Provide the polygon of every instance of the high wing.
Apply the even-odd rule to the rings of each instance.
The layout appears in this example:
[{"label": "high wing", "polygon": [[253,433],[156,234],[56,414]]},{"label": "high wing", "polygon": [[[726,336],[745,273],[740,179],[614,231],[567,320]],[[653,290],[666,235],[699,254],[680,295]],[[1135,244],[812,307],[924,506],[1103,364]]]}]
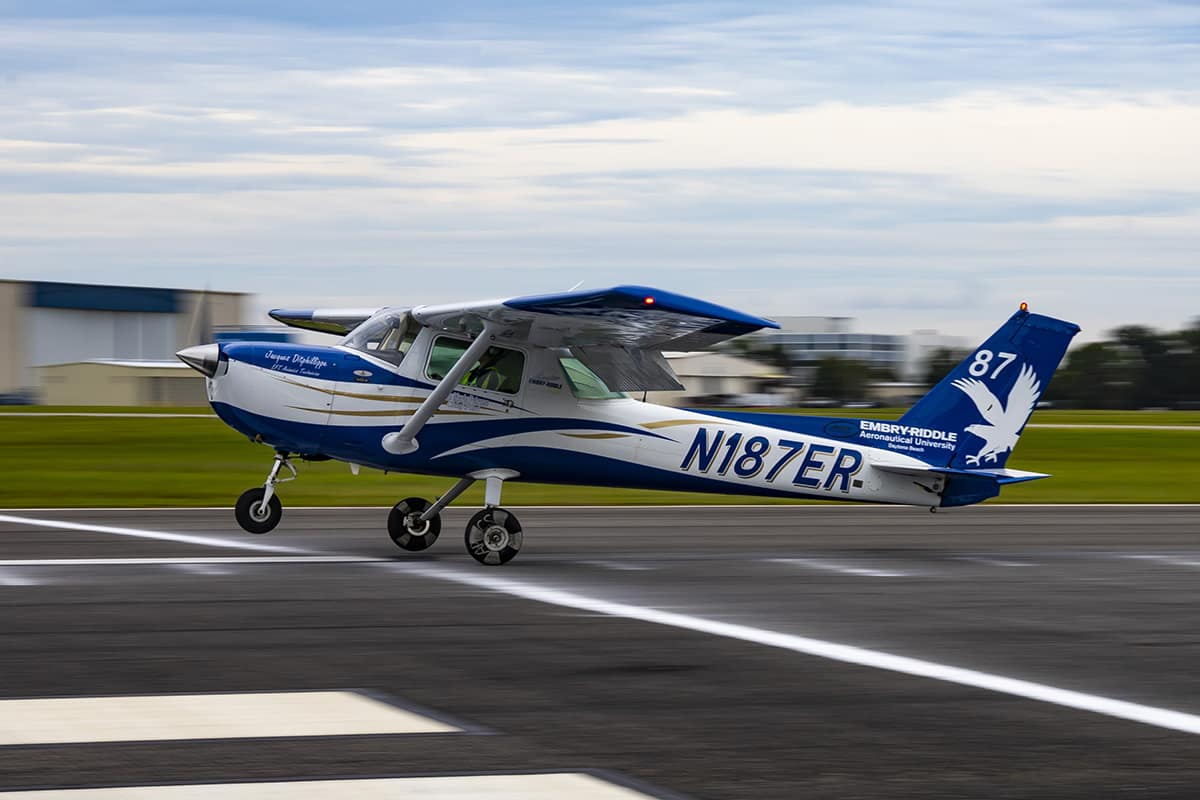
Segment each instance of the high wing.
[{"label": "high wing", "polygon": [[460,304],[415,307],[411,313],[423,325],[446,331],[476,333],[486,324],[496,337],[537,347],[567,348],[614,390],[627,391],[683,389],[662,356],[662,350],[680,351],[697,349],[764,328],[779,328],[775,322],[693,298],[642,286],[618,286],[606,289]]}]

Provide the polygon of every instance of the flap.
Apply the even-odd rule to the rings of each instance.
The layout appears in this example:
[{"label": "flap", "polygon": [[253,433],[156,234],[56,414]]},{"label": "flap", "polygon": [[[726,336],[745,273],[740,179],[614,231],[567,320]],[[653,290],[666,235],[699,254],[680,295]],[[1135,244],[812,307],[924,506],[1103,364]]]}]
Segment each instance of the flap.
[{"label": "flap", "polygon": [[597,346],[592,347],[571,347],[571,353],[600,378],[613,391],[631,392],[642,391],[677,391],[685,389],[660,351],[625,347]]}]

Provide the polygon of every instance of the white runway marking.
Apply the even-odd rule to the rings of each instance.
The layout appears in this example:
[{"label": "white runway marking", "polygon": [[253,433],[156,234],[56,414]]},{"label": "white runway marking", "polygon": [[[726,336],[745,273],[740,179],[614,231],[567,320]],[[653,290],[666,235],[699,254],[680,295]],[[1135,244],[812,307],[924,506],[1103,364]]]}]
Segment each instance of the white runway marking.
[{"label": "white runway marking", "polygon": [[15,745],[127,741],[366,735],[459,732],[457,728],[353,692],[327,691],[323,692],[297,692],[52,698],[0,700],[0,746]]},{"label": "white runway marking", "polygon": [[961,556],[956,559],[964,561],[992,566],[1009,567],[1027,567],[1038,566],[1035,563],[1023,562],[983,557],[967,556]]},{"label": "white runway marking", "polygon": [[819,559],[803,558],[773,558],[765,560],[771,563],[775,563],[800,566],[815,569],[865,577],[907,577],[909,573],[871,568],[857,567]]},{"label": "white runway marking", "polygon": [[4,515],[0,515],[0,523],[16,524],[55,529],[91,532],[206,546],[264,552],[289,553],[304,553],[308,551],[302,549],[238,539],[228,539],[167,532],[41,519]]},{"label": "white runway marking", "polygon": [[35,580],[10,569],[0,569],[0,586],[30,586],[39,585],[40,581]]},{"label": "white runway marking", "polygon": [[1136,560],[1145,560],[1168,564],[1176,566],[1181,566],[1195,568],[1200,566],[1200,560],[1163,555],[1139,554],[1122,555],[1121,558]]},{"label": "white runway marking", "polygon": [[[927,506],[882,505],[841,501],[783,501],[778,503],[646,505],[511,505],[515,509],[555,511],[602,510],[628,511],[693,509],[698,510],[781,510],[822,512],[833,509],[848,511],[908,513],[927,512]],[[1014,511],[1037,509],[1137,509],[1141,510],[1180,509],[1200,510],[1200,503],[1028,503],[991,501],[983,506],[941,509],[942,513],[973,513],[1009,510]],[[219,506],[165,506],[53,507],[10,508],[5,510],[23,513],[39,513],[67,511],[108,513],[115,512],[181,512],[210,511],[229,512],[231,505]],[[389,511],[393,506],[360,505],[354,506],[310,506],[288,505],[288,511]],[[453,506],[450,510],[461,511],[469,516],[468,509]]]},{"label": "white runway marking", "polygon": [[403,572],[490,590],[533,601],[610,616],[630,619],[764,645],[822,658],[977,688],[1193,734],[1200,734],[1200,716],[1051,686],[1014,678],[838,643],[657,609],[610,601],[502,577],[430,565],[395,565]]},{"label": "white runway marking", "polygon": [[635,563],[609,560],[587,560],[578,562],[579,564],[617,571],[649,571],[656,568],[647,565]]},{"label": "white runway marking", "polygon": [[0,796],[24,800],[394,800],[398,798],[424,798],[428,800],[585,800],[645,800],[652,796],[584,774],[574,773],[547,773],[541,774],[449,776],[402,778],[184,785],[0,792]]},{"label": "white runway marking", "polygon": [[182,573],[204,576],[225,576],[235,574],[235,571],[227,567],[218,565],[199,563],[182,563],[172,565],[172,568]]},{"label": "white runway marking", "polygon": [[58,559],[34,559],[0,560],[0,567],[42,567],[87,566],[191,565],[288,564],[321,563],[365,563],[384,562],[389,560],[372,557],[321,555],[298,555],[294,556],[193,557],[158,557]]}]

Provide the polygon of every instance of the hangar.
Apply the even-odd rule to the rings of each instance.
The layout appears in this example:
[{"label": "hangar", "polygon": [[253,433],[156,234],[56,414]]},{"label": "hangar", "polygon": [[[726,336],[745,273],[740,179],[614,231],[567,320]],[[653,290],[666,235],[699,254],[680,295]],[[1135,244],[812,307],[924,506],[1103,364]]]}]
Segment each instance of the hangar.
[{"label": "hangar", "polygon": [[28,402],[40,398],[39,367],[86,362],[128,362],[173,361],[175,352],[184,347],[214,340],[216,327],[240,327],[249,295],[230,292],[37,281],[0,280],[0,400]]}]

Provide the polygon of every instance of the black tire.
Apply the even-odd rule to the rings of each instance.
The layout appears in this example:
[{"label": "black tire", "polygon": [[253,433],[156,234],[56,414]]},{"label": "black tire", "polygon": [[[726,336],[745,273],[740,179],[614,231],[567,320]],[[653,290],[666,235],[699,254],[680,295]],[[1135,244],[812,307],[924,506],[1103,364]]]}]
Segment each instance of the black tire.
[{"label": "black tire", "polygon": [[265,491],[261,486],[247,490],[239,498],[235,506],[235,517],[239,525],[246,531],[253,534],[266,534],[275,528],[281,520],[282,514],[282,505],[278,496],[273,494],[264,509],[261,504]]},{"label": "black tire", "polygon": [[389,536],[396,545],[402,549],[413,552],[425,550],[437,540],[441,526],[440,514],[436,514],[424,523],[417,522],[416,517],[430,507],[431,503],[421,498],[413,497],[396,503],[389,515],[387,524]]},{"label": "black tire", "polygon": [[467,551],[479,563],[490,566],[498,566],[506,563],[516,556],[520,550],[523,537],[521,525],[514,515],[502,508],[489,508],[476,513],[467,525],[464,538]]}]

